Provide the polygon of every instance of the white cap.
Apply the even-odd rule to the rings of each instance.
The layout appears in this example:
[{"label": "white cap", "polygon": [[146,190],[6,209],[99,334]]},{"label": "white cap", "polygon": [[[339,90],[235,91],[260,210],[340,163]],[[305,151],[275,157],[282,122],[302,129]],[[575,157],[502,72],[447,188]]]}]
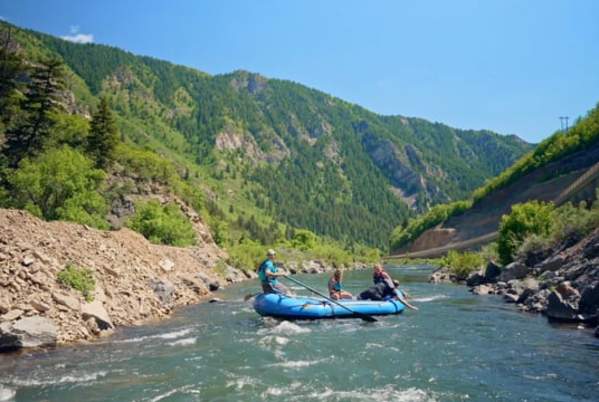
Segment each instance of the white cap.
[{"label": "white cap", "polygon": [[270,248],[267,252],[267,256],[275,256],[276,254],[275,250],[271,249]]}]

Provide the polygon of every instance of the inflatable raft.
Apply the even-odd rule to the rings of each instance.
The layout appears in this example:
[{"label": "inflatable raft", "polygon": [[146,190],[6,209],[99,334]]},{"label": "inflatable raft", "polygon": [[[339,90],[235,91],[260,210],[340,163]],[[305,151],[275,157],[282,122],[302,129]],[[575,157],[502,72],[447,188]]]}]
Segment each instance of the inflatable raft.
[{"label": "inflatable raft", "polygon": [[[356,318],[356,316],[347,310],[323,298],[297,297],[293,297],[270,293],[272,294],[261,294],[255,297],[254,308],[259,315],[288,319],[313,319],[336,318]],[[388,315],[401,313],[406,306],[397,300],[381,301],[338,300],[338,302],[355,312],[368,315]]]}]

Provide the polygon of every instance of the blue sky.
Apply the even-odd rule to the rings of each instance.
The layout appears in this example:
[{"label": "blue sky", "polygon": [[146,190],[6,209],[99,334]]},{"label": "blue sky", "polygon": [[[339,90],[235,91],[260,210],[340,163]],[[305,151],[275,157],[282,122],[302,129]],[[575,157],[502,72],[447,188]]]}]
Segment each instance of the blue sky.
[{"label": "blue sky", "polygon": [[498,1],[403,1],[299,0],[141,1],[70,1],[0,0],[0,16],[15,24],[55,35],[116,46],[136,53],[157,57],[215,74],[244,69],[309,85],[382,114],[398,114],[421,117],[463,128],[487,128],[503,133],[515,133],[530,141],[539,141],[560,127],[558,116],[579,117],[599,102],[599,1],[502,0]]}]

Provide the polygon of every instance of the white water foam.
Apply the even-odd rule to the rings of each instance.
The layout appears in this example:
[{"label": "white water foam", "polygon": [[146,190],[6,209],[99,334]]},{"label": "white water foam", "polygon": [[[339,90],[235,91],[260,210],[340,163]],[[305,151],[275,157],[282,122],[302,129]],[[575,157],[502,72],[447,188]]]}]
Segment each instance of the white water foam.
[{"label": "white water foam", "polygon": [[334,401],[345,401],[349,400],[356,401],[368,401],[385,402],[389,401],[400,402],[436,402],[437,400],[433,393],[417,388],[410,388],[399,390],[390,385],[380,389],[369,389],[367,390],[361,389],[350,391],[337,391],[329,388],[307,395],[308,398],[312,398],[317,400]]},{"label": "white water foam", "polygon": [[299,368],[303,368],[308,367],[328,361],[329,361],[333,358],[322,358],[324,359],[310,360],[287,361],[271,364],[267,367],[273,367],[292,368],[294,369]]},{"label": "white water foam", "polygon": [[113,341],[113,343],[136,343],[141,342],[152,339],[163,339],[167,340],[180,338],[192,332],[193,328],[187,328],[181,330],[170,332],[162,334],[152,335],[145,336]]},{"label": "white water foam", "polygon": [[194,394],[198,394],[201,392],[198,390],[188,390],[193,386],[191,385],[187,385],[185,386],[184,386],[172,389],[151,399],[150,402],[157,402],[165,399],[176,393]]},{"label": "white water foam", "polygon": [[0,402],[10,401],[14,399],[16,395],[16,391],[13,389],[0,385]]},{"label": "white water foam", "polygon": [[432,295],[434,296],[415,298],[411,299],[412,301],[417,302],[423,303],[424,302],[429,302],[448,298],[448,296],[446,295]]},{"label": "white water foam", "polygon": [[286,336],[308,333],[312,331],[308,328],[302,327],[289,321],[282,321],[277,325],[273,327],[260,329],[257,333],[260,335],[272,334],[277,335],[288,335]]},{"label": "white water foam", "polygon": [[43,380],[35,379],[14,379],[10,382],[15,385],[24,387],[39,386],[52,385],[68,383],[83,383],[92,382],[102,377],[104,377],[109,373],[106,371],[101,371],[93,373],[74,375],[66,375],[59,378],[55,378]]},{"label": "white water foam", "polygon": [[284,346],[290,341],[289,338],[273,335],[269,335],[260,339],[258,343],[262,346],[268,347],[279,346]]},{"label": "white water foam", "polygon": [[196,343],[197,339],[196,337],[192,337],[188,338],[185,338],[177,340],[172,342],[168,342],[167,345],[172,346],[187,346],[192,345]]},{"label": "white water foam", "polygon": [[257,379],[246,376],[242,376],[226,383],[226,387],[229,388],[234,388],[238,391],[239,391],[247,387],[254,387],[258,384],[258,380]]}]

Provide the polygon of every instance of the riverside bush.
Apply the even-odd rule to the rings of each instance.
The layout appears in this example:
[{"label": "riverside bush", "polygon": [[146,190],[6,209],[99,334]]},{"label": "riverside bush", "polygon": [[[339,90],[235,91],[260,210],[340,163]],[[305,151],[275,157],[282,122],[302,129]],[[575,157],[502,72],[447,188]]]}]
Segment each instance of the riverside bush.
[{"label": "riverside bush", "polygon": [[104,171],[93,168],[93,162],[82,154],[68,146],[63,147],[49,150],[32,159],[28,158],[23,159],[18,168],[9,174],[8,179],[10,186],[10,199],[9,203],[16,207],[25,209],[37,216],[50,220],[67,220],[89,225],[100,228],[107,228],[108,225],[104,217],[107,211],[107,203],[98,191],[105,177]]},{"label": "riverside bush", "polygon": [[480,254],[471,252],[462,252],[451,250],[442,260],[442,266],[446,267],[460,280],[465,280],[469,274],[480,269],[484,263],[484,259]]},{"label": "riverside bush", "polygon": [[136,204],[136,214],[127,222],[127,226],[141,234],[153,243],[177,246],[186,246],[196,244],[196,236],[192,225],[176,204],[170,204],[162,205],[157,201],[152,200]]},{"label": "riverside bush", "polygon": [[545,203],[537,201],[532,201],[525,203],[512,205],[511,213],[503,216],[500,223],[498,245],[498,252],[501,264],[506,265],[513,261],[517,251],[524,242],[526,238],[532,235],[545,236],[549,235],[552,230],[554,215],[554,205],[551,203]]},{"label": "riverside bush", "polygon": [[78,267],[72,264],[68,264],[63,270],[59,272],[57,276],[58,282],[70,288],[80,291],[86,300],[89,302],[93,301],[93,292],[95,288],[95,280],[92,272],[90,269]]}]

